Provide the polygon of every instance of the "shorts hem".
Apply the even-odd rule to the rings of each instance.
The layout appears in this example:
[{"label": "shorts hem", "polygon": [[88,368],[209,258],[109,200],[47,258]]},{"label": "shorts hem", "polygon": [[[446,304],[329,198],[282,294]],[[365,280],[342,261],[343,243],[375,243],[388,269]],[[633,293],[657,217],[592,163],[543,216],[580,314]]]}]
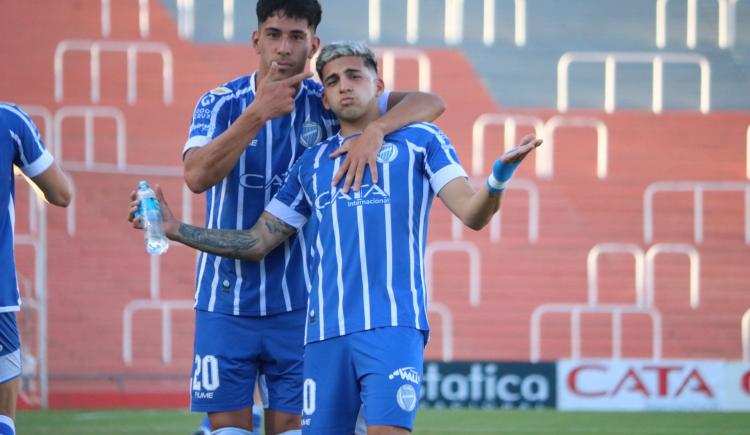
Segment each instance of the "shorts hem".
[{"label": "shorts hem", "polygon": [[274,411],[281,412],[289,414],[302,415],[302,406],[298,407],[299,408],[283,407],[277,407],[271,406],[269,405],[268,407],[263,409],[268,409]]},{"label": "shorts hem", "polygon": [[405,429],[409,431],[409,432],[413,432],[413,424],[411,427],[403,425],[404,424],[393,424],[393,422],[381,421],[366,421],[368,427],[369,426],[390,426]]},{"label": "shorts hem", "polygon": [[190,410],[191,412],[202,413],[229,412],[239,410],[246,408],[252,408],[253,404],[252,402],[246,403],[226,405],[197,405],[191,403]]},{"label": "shorts hem", "polygon": [[12,375],[4,379],[0,379],[0,384],[3,384],[11,381],[18,378],[22,375],[21,371],[18,372],[20,373],[13,375]]}]

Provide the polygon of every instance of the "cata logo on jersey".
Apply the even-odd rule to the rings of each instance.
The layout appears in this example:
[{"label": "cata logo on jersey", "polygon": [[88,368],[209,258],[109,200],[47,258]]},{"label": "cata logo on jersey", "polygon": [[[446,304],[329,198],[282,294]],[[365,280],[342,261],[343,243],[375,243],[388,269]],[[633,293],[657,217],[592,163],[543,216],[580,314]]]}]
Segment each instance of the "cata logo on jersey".
[{"label": "cata logo on jersey", "polygon": [[243,187],[250,189],[273,189],[278,190],[283,184],[287,176],[287,171],[286,173],[275,175],[268,180],[267,181],[265,175],[253,174],[245,174],[240,177],[239,182]]},{"label": "cata logo on jersey", "polygon": [[329,191],[323,192],[315,198],[315,205],[317,209],[321,210],[329,206],[335,201],[344,201],[348,207],[353,207],[366,205],[385,204],[390,204],[390,195],[376,184],[362,184],[359,193],[351,190],[347,193],[338,188],[333,188]]},{"label": "cata logo on jersey", "polygon": [[322,137],[322,129],[317,123],[310,121],[306,121],[303,125],[301,130],[300,141],[302,145],[308,148],[316,144],[321,141]]}]

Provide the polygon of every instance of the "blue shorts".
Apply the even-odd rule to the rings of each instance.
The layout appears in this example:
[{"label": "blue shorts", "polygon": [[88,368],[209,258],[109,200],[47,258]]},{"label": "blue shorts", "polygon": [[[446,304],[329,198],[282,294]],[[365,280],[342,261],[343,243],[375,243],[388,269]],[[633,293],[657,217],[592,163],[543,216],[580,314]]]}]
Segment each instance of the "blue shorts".
[{"label": "blue shorts", "polygon": [[306,309],[289,312],[262,317],[246,317],[196,310],[193,374],[191,380],[191,410],[195,412],[224,412],[253,406],[253,393],[258,375],[264,375],[268,391],[268,407],[277,411],[300,415],[302,406],[302,387],[304,340]]},{"label": "blue shorts", "polygon": [[0,383],[4,383],[13,379],[21,375],[21,361],[20,340],[16,320],[16,312],[0,313]]},{"label": "blue shorts", "polygon": [[422,331],[406,327],[383,327],[307,344],[305,351],[302,428],[304,434],[349,435],[353,433],[361,404],[367,425],[396,426],[412,430],[420,395],[420,384],[423,368],[425,338]]}]

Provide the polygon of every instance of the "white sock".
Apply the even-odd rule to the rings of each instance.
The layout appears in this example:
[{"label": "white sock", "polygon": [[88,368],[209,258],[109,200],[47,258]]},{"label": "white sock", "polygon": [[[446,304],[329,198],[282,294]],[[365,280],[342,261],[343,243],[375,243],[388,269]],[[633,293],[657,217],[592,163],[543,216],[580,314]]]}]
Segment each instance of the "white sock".
[{"label": "white sock", "polygon": [[253,432],[241,428],[231,427],[227,427],[218,429],[210,433],[213,435],[254,435]]},{"label": "white sock", "polygon": [[4,415],[0,415],[0,435],[16,435],[14,421],[9,417]]}]

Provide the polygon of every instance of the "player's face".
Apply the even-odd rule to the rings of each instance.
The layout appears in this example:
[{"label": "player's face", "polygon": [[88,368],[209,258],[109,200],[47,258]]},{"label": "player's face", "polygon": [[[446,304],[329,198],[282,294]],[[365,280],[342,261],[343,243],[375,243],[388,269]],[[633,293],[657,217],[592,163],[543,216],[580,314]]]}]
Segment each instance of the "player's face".
[{"label": "player's face", "polygon": [[260,25],[259,31],[253,32],[253,45],[261,60],[260,65],[261,75],[265,75],[269,71],[272,62],[276,62],[279,68],[278,73],[279,78],[287,78],[304,71],[308,60],[312,57],[319,47],[320,40],[313,32],[306,19],[289,18],[276,12]]},{"label": "player's face", "polygon": [[378,108],[377,98],[383,93],[383,83],[372,69],[367,67],[360,56],[347,56],[338,58],[326,64],[322,71],[324,88],[324,103],[326,107],[331,109],[342,121],[353,122],[361,118],[370,111],[377,112]]}]

